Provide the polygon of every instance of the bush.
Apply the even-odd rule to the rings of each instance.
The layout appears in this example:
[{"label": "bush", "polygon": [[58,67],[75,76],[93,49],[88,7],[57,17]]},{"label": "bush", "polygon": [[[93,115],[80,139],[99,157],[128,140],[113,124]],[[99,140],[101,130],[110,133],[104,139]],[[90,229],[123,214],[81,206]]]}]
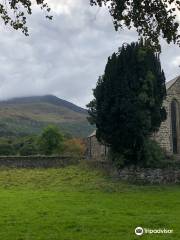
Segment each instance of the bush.
[{"label": "bush", "polygon": [[13,146],[14,145],[3,143],[1,143],[0,146],[0,155],[8,156],[11,155],[15,155],[15,150]]},{"label": "bush", "polygon": [[157,142],[156,142],[153,140],[149,139],[145,141],[144,148],[144,154],[145,162],[144,160],[145,165],[143,166],[148,167],[159,167],[165,159],[165,155],[163,151]]},{"label": "bush", "polygon": [[44,129],[38,141],[38,145],[41,153],[47,155],[57,154],[61,153],[63,149],[64,137],[60,131],[58,127],[51,125],[50,125]]},{"label": "bush", "polygon": [[[144,143],[143,152],[139,153],[140,154],[144,157],[144,161],[143,161],[140,163],[136,164],[136,166],[148,168],[146,167],[155,168],[166,166],[166,160],[165,154],[161,148],[158,144],[158,143],[153,140],[149,139],[146,139]],[[131,163],[127,164],[127,161],[126,156],[131,154],[131,152],[121,153],[113,152],[111,149],[108,154],[109,154],[109,159],[114,163],[116,167],[121,168],[125,166],[130,166],[133,164]]]},{"label": "bush", "polygon": [[21,156],[36,155],[38,154],[38,150],[36,146],[32,144],[27,144],[25,145],[21,148],[20,149],[19,153]]},{"label": "bush", "polygon": [[108,159],[115,164],[116,167],[119,168],[123,167],[125,164],[125,156],[122,154],[115,152],[112,151],[112,149],[109,149],[108,154]]},{"label": "bush", "polygon": [[28,136],[15,139],[14,143],[14,147],[16,151],[16,153],[22,156],[33,155],[39,154],[38,153],[37,140],[37,136],[33,135],[34,136]]}]

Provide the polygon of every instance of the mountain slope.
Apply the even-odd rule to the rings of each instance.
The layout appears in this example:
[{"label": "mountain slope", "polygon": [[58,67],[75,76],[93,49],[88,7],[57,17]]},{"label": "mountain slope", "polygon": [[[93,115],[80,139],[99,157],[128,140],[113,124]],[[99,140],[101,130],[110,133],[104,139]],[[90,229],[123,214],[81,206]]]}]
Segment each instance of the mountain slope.
[{"label": "mountain slope", "polygon": [[88,135],[92,130],[92,126],[90,126],[87,120],[87,111],[69,102],[58,98],[52,95],[48,95],[44,96],[26,97],[20,98],[16,98],[5,101],[0,101],[0,136],[18,135],[22,135],[38,133],[42,130],[42,128],[49,124],[56,124],[65,132],[75,136],[84,137]]}]

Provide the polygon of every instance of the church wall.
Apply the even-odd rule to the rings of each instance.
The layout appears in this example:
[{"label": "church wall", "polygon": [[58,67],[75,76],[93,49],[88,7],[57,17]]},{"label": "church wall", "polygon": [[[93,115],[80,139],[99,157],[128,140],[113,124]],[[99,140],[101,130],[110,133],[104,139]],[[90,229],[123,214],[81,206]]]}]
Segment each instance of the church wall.
[{"label": "church wall", "polygon": [[171,124],[171,103],[173,99],[176,99],[179,104],[180,102],[180,80],[178,79],[167,91],[167,96],[163,104],[165,107],[167,113],[167,117],[166,121],[162,122],[161,126],[160,127],[159,132],[155,134],[155,138],[160,145],[166,152],[171,154],[173,153],[172,144]]},{"label": "church wall", "polygon": [[90,137],[87,140],[87,154],[88,158],[92,158],[97,160],[101,160],[102,156],[104,158],[106,156],[107,152],[107,147],[99,143],[95,135]]}]

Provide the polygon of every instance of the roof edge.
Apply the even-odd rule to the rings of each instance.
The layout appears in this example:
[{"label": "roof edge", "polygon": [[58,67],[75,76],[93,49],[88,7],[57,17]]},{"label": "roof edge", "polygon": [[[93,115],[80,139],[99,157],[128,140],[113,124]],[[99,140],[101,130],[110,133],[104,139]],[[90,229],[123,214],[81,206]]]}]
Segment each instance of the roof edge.
[{"label": "roof edge", "polygon": [[170,89],[177,81],[179,78],[180,80],[180,75],[167,82],[166,83],[166,90]]}]

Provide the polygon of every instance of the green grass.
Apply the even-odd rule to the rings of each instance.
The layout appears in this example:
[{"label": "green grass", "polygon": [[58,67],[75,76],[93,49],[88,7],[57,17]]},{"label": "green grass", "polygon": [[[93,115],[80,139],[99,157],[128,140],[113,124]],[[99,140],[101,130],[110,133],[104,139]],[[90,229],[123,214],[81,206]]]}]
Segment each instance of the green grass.
[{"label": "green grass", "polygon": [[[148,239],[167,239],[180,240],[180,186],[138,186],[120,182],[114,181],[100,172],[81,166],[70,166],[62,169],[34,169],[30,170],[26,169],[0,169],[0,239],[5,240],[108,240],[115,240]],[[168,235],[150,235],[146,234],[142,238],[134,235],[134,227],[139,226],[150,228],[166,228],[173,229],[175,233]]]}]

